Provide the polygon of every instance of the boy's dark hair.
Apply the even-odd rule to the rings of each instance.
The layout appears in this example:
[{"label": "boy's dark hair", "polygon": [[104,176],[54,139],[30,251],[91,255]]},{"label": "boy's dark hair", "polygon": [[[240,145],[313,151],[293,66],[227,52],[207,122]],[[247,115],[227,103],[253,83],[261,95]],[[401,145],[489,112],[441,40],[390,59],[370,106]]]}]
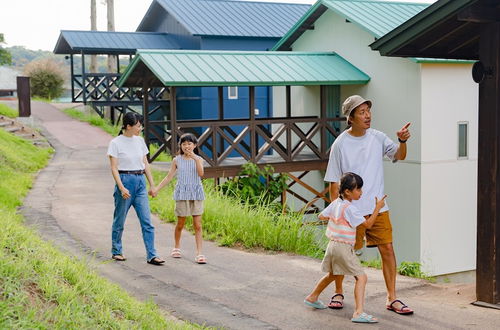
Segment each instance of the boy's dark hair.
[{"label": "boy's dark hair", "polygon": [[198,154],[198,146],[197,148],[198,142],[196,136],[190,133],[186,133],[182,135],[181,134],[178,145],[178,154],[180,154],[181,155],[185,153],[182,151],[181,144],[184,142],[191,142],[196,145],[196,146],[193,153]]},{"label": "boy's dark hair", "polygon": [[363,184],[363,180],[360,176],[356,174],[351,172],[347,172],[342,176],[340,180],[339,195],[340,198],[343,199],[343,194],[346,190],[350,190],[351,191],[357,188],[362,188]]},{"label": "boy's dark hair", "polygon": [[125,129],[126,129],[127,125],[132,126],[136,125],[138,122],[143,123],[143,116],[137,113],[133,112],[128,112],[123,115],[122,127],[118,135],[121,135]]}]

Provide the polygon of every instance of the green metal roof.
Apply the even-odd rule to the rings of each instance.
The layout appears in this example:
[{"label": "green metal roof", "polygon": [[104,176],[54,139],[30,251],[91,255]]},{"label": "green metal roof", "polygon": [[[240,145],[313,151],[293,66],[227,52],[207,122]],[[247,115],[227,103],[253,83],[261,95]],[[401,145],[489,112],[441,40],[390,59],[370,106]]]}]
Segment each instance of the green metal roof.
[{"label": "green metal roof", "polygon": [[308,29],[313,27],[316,20],[327,10],[331,10],[352,23],[357,25],[375,37],[378,38],[400,25],[430,5],[430,4],[402,2],[395,2],[371,0],[319,0],[313,5],[282,39],[274,46],[272,50],[286,50]]},{"label": "green metal roof", "polygon": [[320,53],[298,52],[273,52],[211,51],[189,50],[184,51],[168,50],[138,50],[136,55],[118,82],[119,86],[141,86],[145,83],[152,87],[163,86],[246,86],[323,85],[364,84],[371,80],[368,76],[336,53],[328,52]]}]

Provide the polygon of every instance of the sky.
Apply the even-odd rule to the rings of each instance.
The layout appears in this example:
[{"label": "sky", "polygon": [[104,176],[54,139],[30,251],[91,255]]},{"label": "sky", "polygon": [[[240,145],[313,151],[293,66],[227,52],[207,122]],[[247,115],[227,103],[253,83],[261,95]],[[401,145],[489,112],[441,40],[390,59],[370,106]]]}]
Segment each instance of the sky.
[{"label": "sky", "polygon": [[[34,50],[53,50],[61,30],[90,30],[90,0],[50,0],[46,1],[40,0],[0,0],[3,5],[0,10],[0,33],[4,33],[5,47],[22,46]],[[135,31],[153,0],[115,0],[115,31]],[[96,0],[97,6],[97,29],[106,31],[106,11],[105,0]],[[314,4],[314,0],[258,0],[260,1]],[[432,3],[436,0],[385,0],[389,1]],[[8,1],[8,6],[4,3]]]}]

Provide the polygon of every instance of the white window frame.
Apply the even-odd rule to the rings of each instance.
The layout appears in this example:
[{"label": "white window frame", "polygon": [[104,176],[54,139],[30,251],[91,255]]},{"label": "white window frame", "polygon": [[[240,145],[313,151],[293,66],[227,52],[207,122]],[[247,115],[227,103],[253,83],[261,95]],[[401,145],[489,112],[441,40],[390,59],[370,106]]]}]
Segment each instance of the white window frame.
[{"label": "white window frame", "polygon": [[[464,159],[469,159],[469,122],[467,121],[461,121],[457,122],[457,159],[461,160]],[[466,137],[465,135],[465,151],[466,155],[460,155],[460,150],[461,144],[460,146],[461,141],[460,134],[460,129],[461,125],[465,125],[466,129],[465,130]]]},{"label": "white window frame", "polygon": [[[228,99],[238,99],[238,86],[229,86],[227,91],[228,95]],[[231,91],[233,88],[234,94],[231,94]]]}]

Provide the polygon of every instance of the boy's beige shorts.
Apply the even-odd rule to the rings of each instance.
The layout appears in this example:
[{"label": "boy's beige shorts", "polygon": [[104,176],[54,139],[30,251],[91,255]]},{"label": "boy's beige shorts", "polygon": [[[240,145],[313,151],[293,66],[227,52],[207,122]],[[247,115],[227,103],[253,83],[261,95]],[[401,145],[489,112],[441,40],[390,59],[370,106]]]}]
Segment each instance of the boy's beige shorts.
[{"label": "boy's beige shorts", "polygon": [[330,272],[334,275],[350,275],[354,276],[363,275],[364,271],[358,258],[355,253],[352,245],[335,241],[330,241],[327,248],[321,265],[323,272]]},{"label": "boy's beige shorts", "polygon": [[203,200],[178,200],[175,204],[175,209],[174,211],[176,216],[181,217],[194,216],[198,215],[202,215],[204,209]]}]

